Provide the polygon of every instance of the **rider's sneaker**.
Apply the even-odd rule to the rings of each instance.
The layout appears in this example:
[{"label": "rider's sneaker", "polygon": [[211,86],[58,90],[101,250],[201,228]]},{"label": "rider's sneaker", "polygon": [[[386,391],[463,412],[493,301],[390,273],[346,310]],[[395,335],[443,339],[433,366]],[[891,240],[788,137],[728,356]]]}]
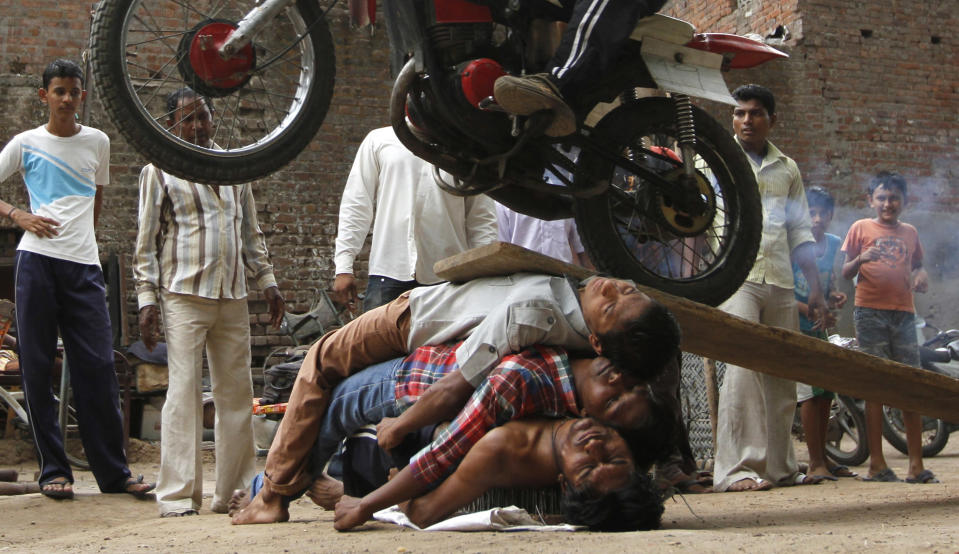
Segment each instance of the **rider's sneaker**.
[{"label": "rider's sneaker", "polygon": [[511,114],[525,116],[541,110],[552,110],[554,114],[553,120],[545,131],[546,136],[557,137],[565,136],[575,132],[577,128],[575,115],[563,99],[556,86],[546,73],[519,77],[507,75],[498,78],[494,85],[494,96],[499,106]]}]

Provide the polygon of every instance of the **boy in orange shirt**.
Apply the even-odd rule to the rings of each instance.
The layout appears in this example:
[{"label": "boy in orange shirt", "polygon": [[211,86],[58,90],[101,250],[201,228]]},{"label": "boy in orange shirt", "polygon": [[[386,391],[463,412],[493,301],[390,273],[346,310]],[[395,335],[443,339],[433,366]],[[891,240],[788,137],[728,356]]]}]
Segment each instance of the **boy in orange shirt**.
[{"label": "boy in orange shirt", "polygon": [[[919,354],[914,312],[913,291],[923,293],[928,289],[928,275],[922,266],[923,250],[915,227],[898,219],[906,202],[907,187],[905,179],[897,173],[881,172],[869,183],[869,206],[875,210],[876,217],[857,221],[851,226],[842,248],[846,256],[841,275],[848,280],[858,276],[855,297],[854,320],[859,347],[865,352],[913,366],[919,367]],[[868,474],[864,481],[896,482],[901,481],[886,463],[882,450],[882,405],[866,401],[866,419],[867,439],[871,455]],[[923,467],[921,440],[921,415],[904,411],[903,416],[906,429],[909,465],[906,481],[912,483],[939,483],[933,473]]]}]

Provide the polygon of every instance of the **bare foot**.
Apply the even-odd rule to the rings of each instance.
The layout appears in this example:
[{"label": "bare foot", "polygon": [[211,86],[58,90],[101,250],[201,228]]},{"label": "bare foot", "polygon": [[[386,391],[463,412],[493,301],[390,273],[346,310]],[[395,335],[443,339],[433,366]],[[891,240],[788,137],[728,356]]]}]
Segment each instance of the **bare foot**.
[{"label": "bare foot", "polygon": [[289,520],[289,512],[281,496],[264,487],[247,506],[234,514],[231,519],[232,524],[237,525],[267,523],[285,522]]},{"label": "bare foot", "polygon": [[832,476],[831,471],[827,468],[825,464],[820,465],[811,465],[805,473],[808,475],[819,476]]},{"label": "bare foot", "polygon": [[251,503],[249,492],[247,489],[235,489],[231,496],[230,500],[228,502],[228,515],[232,517]]},{"label": "bare foot", "polygon": [[772,482],[762,479],[744,478],[730,485],[726,490],[726,492],[764,491],[773,488]]},{"label": "bare foot", "polygon": [[306,494],[315,504],[327,510],[333,510],[336,504],[344,494],[344,488],[343,483],[323,473],[322,476],[314,480]]}]

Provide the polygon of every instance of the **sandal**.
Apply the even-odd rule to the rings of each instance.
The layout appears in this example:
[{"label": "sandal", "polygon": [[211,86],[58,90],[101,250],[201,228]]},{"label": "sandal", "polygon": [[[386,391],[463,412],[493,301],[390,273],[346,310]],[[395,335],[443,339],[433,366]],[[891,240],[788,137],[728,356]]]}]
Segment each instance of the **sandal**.
[{"label": "sandal", "polygon": [[904,480],[908,483],[915,484],[928,484],[941,483],[930,470],[924,469],[914,478],[908,477]]},{"label": "sandal", "polygon": [[871,477],[867,475],[860,479],[865,482],[901,482],[901,481],[892,469],[887,467]]},{"label": "sandal", "polygon": [[[41,490],[40,489],[41,494],[50,498],[61,500],[64,499],[74,499],[74,492],[72,488],[72,482],[66,477],[56,477],[40,484]],[[60,487],[55,489],[49,489],[46,487]]]},{"label": "sandal", "polygon": [[713,492],[712,485],[712,479],[699,479],[693,478],[673,483],[672,485],[679,493],[686,494],[696,494],[709,493]]},{"label": "sandal", "polygon": [[163,518],[168,518],[198,515],[198,511],[194,509],[190,509],[180,512],[176,512],[174,511],[162,513],[160,517]]},{"label": "sandal", "polygon": [[[139,475],[135,478],[131,477],[126,480],[123,492],[131,495],[139,499],[144,499],[148,497],[150,492],[156,487],[156,483],[144,483],[144,475]],[[135,488],[131,489],[131,487],[136,487],[139,485],[145,485],[147,488]]]},{"label": "sandal", "polygon": [[829,467],[828,470],[834,477],[842,478],[849,477],[857,477],[858,473],[851,471],[848,466],[839,464],[841,465],[837,465]]}]

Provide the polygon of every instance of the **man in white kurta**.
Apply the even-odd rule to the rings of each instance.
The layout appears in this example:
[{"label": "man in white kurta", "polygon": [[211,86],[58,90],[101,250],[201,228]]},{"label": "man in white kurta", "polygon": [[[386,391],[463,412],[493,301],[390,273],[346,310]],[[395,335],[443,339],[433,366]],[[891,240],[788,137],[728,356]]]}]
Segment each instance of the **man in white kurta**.
[{"label": "man in white kurta", "polygon": [[372,226],[372,242],[369,257],[369,281],[363,305],[367,311],[395,299],[400,294],[417,286],[441,282],[433,271],[434,263],[449,256],[495,241],[497,237],[496,216],[493,200],[484,195],[460,197],[443,192],[435,182],[433,166],[413,155],[399,140],[391,127],[371,130],[359,147],[341,199],[334,260],[336,278],[333,287],[333,298],[343,304],[355,306],[357,294],[354,265]]}]

